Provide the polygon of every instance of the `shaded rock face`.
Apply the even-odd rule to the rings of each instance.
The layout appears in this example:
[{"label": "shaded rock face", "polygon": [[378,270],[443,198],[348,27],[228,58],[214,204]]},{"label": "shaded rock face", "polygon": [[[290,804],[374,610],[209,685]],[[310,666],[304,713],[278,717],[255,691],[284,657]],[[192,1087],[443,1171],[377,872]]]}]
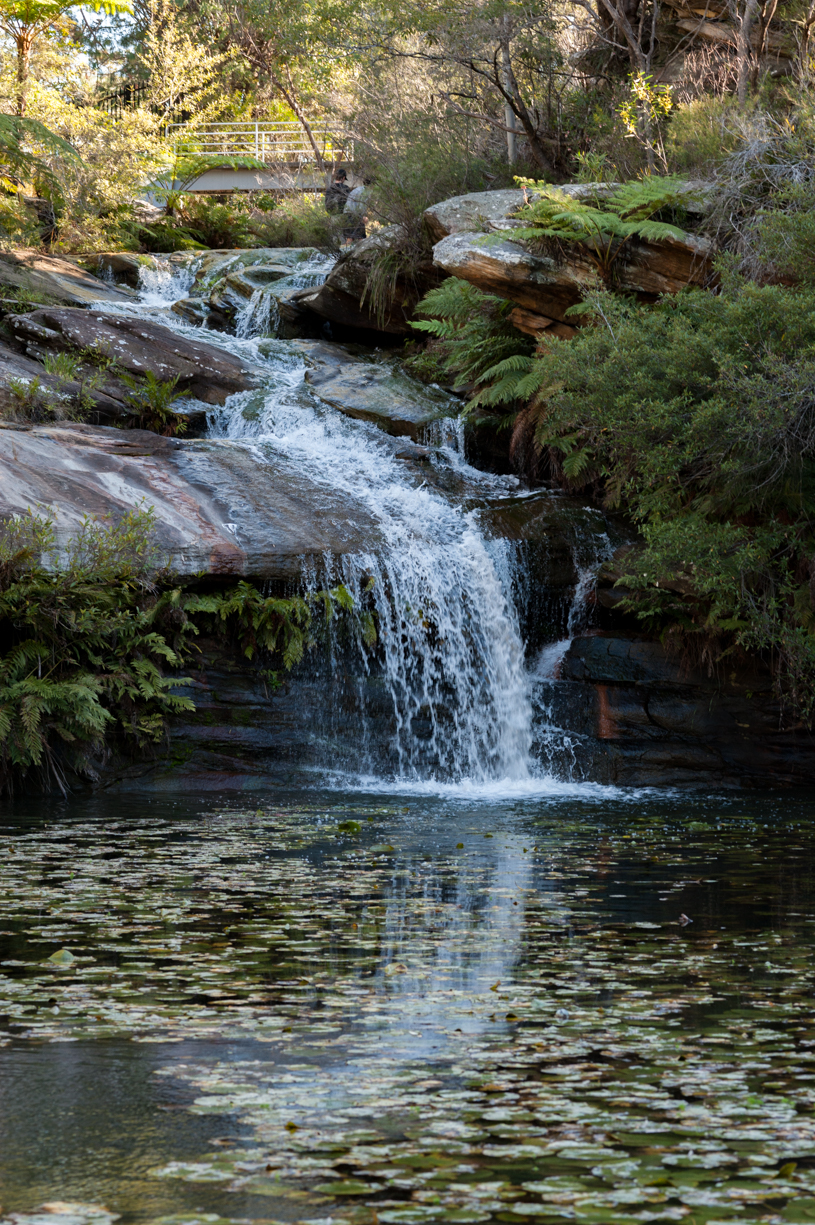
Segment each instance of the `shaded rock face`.
[{"label": "shaded rock face", "polygon": [[377,529],[369,514],[351,499],[309,479],[291,462],[271,451],[263,464],[243,447],[222,441],[165,439],[144,430],[126,431],[68,423],[0,431],[0,518],[44,506],[54,510],[58,537],[65,540],[76,532],[86,514],[117,520],[138,505],[155,508],[156,544],[179,576],[188,580],[197,576],[299,579],[304,558],[359,551],[377,540]]},{"label": "shaded rock face", "polygon": [[452,413],[450,397],[415,383],[391,366],[359,361],[337,348],[324,344],[305,342],[298,346],[307,362],[306,381],[315,395],[347,416],[371,422],[389,434],[421,441],[428,426]]},{"label": "shaded rock face", "polygon": [[0,298],[5,286],[15,290],[35,291],[47,295],[48,299],[71,306],[90,306],[99,302],[125,303],[133,300],[131,295],[102,281],[68,260],[42,255],[35,251],[17,251],[13,252],[0,252]]},{"label": "shaded rock face", "polygon": [[377,313],[369,288],[369,280],[375,260],[401,240],[401,228],[394,226],[385,228],[357,243],[339,259],[323,285],[312,294],[301,297],[298,304],[332,323],[351,329],[361,329],[399,336],[409,334],[413,308],[420,297],[444,278],[430,260],[415,270],[415,276],[409,283],[397,276],[384,313]]},{"label": "shaded rock face", "polygon": [[[28,356],[40,360],[48,352],[94,353],[115,362],[115,367],[142,378],[149,371],[162,381],[178,379],[178,391],[188,390],[198,399],[210,404],[222,404],[228,395],[256,386],[255,377],[237,358],[211,345],[187,340],[161,324],[114,314],[66,308],[48,308],[21,315],[8,317],[7,323]],[[104,392],[112,399],[116,383],[114,369]],[[126,392],[122,391],[119,400],[124,400]]]},{"label": "shaded rock face", "polygon": [[786,723],[773,692],[770,673],[757,660],[717,677],[684,666],[658,643],[645,638],[610,632],[596,632],[577,636],[560,664],[559,679],[546,686],[541,700],[547,720],[571,736],[578,776],[606,783],[637,786],[727,786],[760,787],[815,784],[815,735],[806,729]]}]

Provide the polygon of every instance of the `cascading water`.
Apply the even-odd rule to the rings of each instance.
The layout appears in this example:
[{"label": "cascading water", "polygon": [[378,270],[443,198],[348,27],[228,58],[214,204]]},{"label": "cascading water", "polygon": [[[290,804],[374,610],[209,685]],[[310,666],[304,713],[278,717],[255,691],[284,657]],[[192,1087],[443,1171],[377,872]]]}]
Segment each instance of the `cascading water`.
[{"label": "cascading water", "polygon": [[150,262],[142,264],[139,270],[140,305],[147,307],[155,307],[166,308],[169,304],[186,296],[193,284],[195,277],[195,261],[184,262],[154,259]]},{"label": "cascading water", "polygon": [[[435,463],[468,487],[466,504],[444,492],[444,481],[423,480],[405,465],[394,440],[370,424],[347,418],[315,397],[304,382],[304,361],[292,344],[214,335],[211,340],[264,365],[268,380],[264,390],[237,394],[211,414],[209,436],[245,446],[262,466],[275,453],[291,460],[298,471],[363,509],[379,529],[369,548],[341,557],[326,556],[321,567],[304,567],[304,579],[315,588],[343,582],[360,605],[374,608],[378,641],[373,652],[358,638],[334,649],[334,671],[347,673],[353,695],[350,736],[356,755],[339,763],[361,773],[383,774],[409,784],[438,779],[453,783],[531,785],[535,775],[533,693],[540,680],[527,670],[519,618],[512,592],[518,578],[519,554],[508,541],[489,537],[474,503],[517,494],[518,480],[477,471],[464,460],[460,426],[453,420],[434,425]],[[184,296],[193,280],[193,269],[182,267],[144,269],[143,307],[153,309]],[[586,545],[591,556],[575,556],[579,577],[566,630],[569,638],[574,631],[594,564],[609,543],[601,532]],[[390,747],[385,760],[377,750],[371,722],[385,712]],[[192,330],[171,314],[163,320],[184,333]],[[321,275],[310,267],[293,274],[298,277]]]},{"label": "cascading water", "polygon": [[240,339],[278,334],[281,320],[280,301],[282,296],[294,290],[316,288],[323,284],[335,262],[331,257],[315,256],[298,265],[297,270],[290,275],[258,287],[244,305],[235,313],[235,334]]}]

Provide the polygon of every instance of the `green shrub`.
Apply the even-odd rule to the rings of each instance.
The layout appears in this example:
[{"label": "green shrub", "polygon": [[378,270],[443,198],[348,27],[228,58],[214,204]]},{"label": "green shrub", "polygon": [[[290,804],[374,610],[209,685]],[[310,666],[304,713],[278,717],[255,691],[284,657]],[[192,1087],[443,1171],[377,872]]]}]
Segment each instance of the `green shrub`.
[{"label": "green shrub", "polygon": [[322,193],[289,193],[273,209],[253,218],[252,229],[258,245],[272,247],[314,247],[329,254],[335,254],[340,251],[347,219],[343,220],[342,215],[333,215],[326,212]]},{"label": "green shrub", "polygon": [[675,173],[695,177],[707,177],[739,146],[739,117],[738,102],[734,95],[714,96],[704,95],[676,108],[672,112],[665,140],[665,147],[669,165]]},{"label": "green shrub", "polygon": [[778,692],[808,718],[815,702],[815,620],[809,594],[810,561],[815,555],[815,291],[756,285],[727,276],[721,295],[692,290],[650,308],[598,291],[589,307],[594,321],[568,343],[556,344],[535,359],[537,439],[574,489],[603,486],[607,505],[628,511],[643,533],[644,546],[629,557],[621,583],[633,592],[627,605],[650,626],[686,639],[700,634],[714,658],[737,646],[765,651],[776,663]]},{"label": "green shrub", "polygon": [[[35,771],[43,784],[67,788],[71,774],[95,778],[96,764],[114,749],[142,755],[164,737],[168,718],[195,709],[192,701],[174,692],[184,681],[177,673],[192,655],[194,637],[205,627],[238,643],[248,659],[265,652],[272,667],[291,668],[314,641],[319,624],[354,605],[345,588],[288,599],[264,596],[245,581],[223,594],[202,594],[184,590],[166,569],[152,540],[153,512],[139,508],[113,526],[87,518],[68,548],[60,548],[51,518],[28,514],[0,524],[0,792],[10,789]],[[370,642],[373,624],[369,615],[361,625]]]}]

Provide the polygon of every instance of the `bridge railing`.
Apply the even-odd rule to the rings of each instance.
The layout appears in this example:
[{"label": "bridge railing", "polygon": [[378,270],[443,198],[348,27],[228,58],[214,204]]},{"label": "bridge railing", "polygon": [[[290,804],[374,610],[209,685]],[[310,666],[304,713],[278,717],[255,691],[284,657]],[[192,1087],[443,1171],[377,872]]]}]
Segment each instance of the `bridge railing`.
[{"label": "bridge railing", "polygon": [[[194,126],[177,122],[167,125],[167,136],[178,152],[220,155],[249,155],[268,163],[305,165],[316,161],[313,148],[302,126],[297,121],[231,121]],[[314,124],[312,131],[322,157],[327,162],[353,161],[353,142],[335,137],[324,124]]]}]

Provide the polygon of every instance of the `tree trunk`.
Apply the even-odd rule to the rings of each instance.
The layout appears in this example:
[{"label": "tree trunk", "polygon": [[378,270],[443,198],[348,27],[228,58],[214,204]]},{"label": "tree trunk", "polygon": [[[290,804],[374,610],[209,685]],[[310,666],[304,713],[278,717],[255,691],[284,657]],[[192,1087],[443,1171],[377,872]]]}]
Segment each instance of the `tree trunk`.
[{"label": "tree trunk", "polygon": [[31,45],[31,38],[28,30],[23,30],[15,39],[17,63],[17,83],[16,114],[20,117],[25,116],[26,100],[26,87],[29,74]]},{"label": "tree trunk", "polygon": [[751,55],[751,34],[758,8],[758,0],[747,0],[739,23],[737,43],[737,94],[739,106],[743,108],[746,103]]},{"label": "tree trunk", "polygon": [[312,148],[319,172],[325,170],[325,162],[315,139],[312,128],[297,102],[294,91],[289,78],[289,89],[283,83],[275,74],[271,73],[271,79],[276,88],[290,107],[303,129]]}]

